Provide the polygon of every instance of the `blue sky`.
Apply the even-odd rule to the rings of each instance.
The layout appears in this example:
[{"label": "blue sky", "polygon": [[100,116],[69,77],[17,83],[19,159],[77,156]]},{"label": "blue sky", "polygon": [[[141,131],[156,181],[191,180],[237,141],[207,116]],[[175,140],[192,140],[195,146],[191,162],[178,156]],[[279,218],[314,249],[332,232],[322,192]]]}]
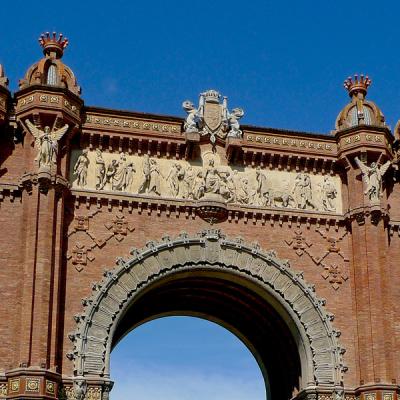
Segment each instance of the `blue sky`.
[{"label": "blue sky", "polygon": [[111,363],[112,378],[115,382],[111,398],[124,400],[134,398],[146,400],[154,399],[171,400],[219,400],[223,399],[236,400],[265,400],[265,390],[263,378],[254,358],[242,342],[229,332],[218,325],[198,318],[182,317],[168,317],[151,321],[137,328],[129,334],[117,345],[112,354]]},{"label": "blue sky", "polygon": [[[229,107],[242,107],[246,114],[241,122],[248,124],[326,133],[333,129],[336,115],[349,99],[342,85],[344,78],[354,73],[367,73],[373,80],[369,95],[382,109],[392,128],[400,117],[400,81],[397,75],[400,70],[399,44],[400,28],[398,21],[400,6],[396,1],[379,2],[366,0],[362,2],[305,0],[301,1],[176,1],[106,1],[30,2],[15,0],[3,3],[0,30],[0,62],[4,65],[13,91],[29,66],[42,56],[37,40],[41,32],[54,30],[63,32],[71,41],[63,59],[74,71],[82,88],[86,104],[115,108],[184,116],[181,104],[186,98],[196,102],[200,92],[213,87],[228,97]],[[234,400],[265,399],[259,370],[246,349],[236,339],[221,328],[199,320],[167,318],[140,327],[123,340],[113,354],[113,377],[117,382],[112,398],[116,400],[132,398],[131,392],[140,393],[135,397],[145,400],[161,397],[166,400],[229,398]],[[205,393],[193,393],[199,385]]]},{"label": "blue sky", "polygon": [[228,97],[230,107],[241,106],[246,113],[242,123],[318,132],[328,132],[334,127],[335,117],[349,99],[341,83],[348,75],[359,72],[368,73],[373,81],[369,94],[382,108],[390,125],[394,126],[400,116],[400,81],[397,76],[400,66],[398,47],[400,28],[398,23],[399,5],[396,1],[379,2],[366,0],[361,3],[338,0],[334,1],[221,1],[128,1],[114,0],[110,2],[78,1],[43,3],[17,1],[6,1],[4,18],[0,27],[0,60],[4,65],[14,87],[29,65],[41,56],[36,39],[43,30],[61,30],[71,41],[63,60],[73,68],[83,89],[83,96],[87,104],[184,116],[181,106],[182,101],[188,98],[196,102],[200,92],[213,87]]}]

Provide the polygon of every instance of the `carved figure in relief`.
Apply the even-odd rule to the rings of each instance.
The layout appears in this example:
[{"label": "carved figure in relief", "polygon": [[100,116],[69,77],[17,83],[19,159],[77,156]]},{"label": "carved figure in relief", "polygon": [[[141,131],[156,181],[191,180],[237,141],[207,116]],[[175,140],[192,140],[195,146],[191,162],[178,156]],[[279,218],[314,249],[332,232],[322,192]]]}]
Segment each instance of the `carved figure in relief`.
[{"label": "carved figure in relief", "polygon": [[148,187],[148,193],[154,193],[159,196],[161,195],[160,182],[160,176],[161,174],[156,160],[152,159],[150,161],[150,181]]},{"label": "carved figure in relief", "polygon": [[222,197],[229,203],[234,201],[235,197],[235,191],[233,187],[232,188],[233,181],[230,172],[226,171],[221,171],[220,173],[219,171],[220,183],[219,192]]},{"label": "carved figure in relief", "polygon": [[321,201],[324,211],[335,211],[336,209],[334,202],[337,196],[337,190],[330,178],[326,175],[322,184],[320,184],[321,188]]},{"label": "carved figure in relief", "polygon": [[249,202],[248,184],[248,180],[246,177],[242,177],[239,181],[239,183],[237,186],[236,195],[236,199],[238,203],[243,204],[248,204]]},{"label": "carved figure in relief", "polygon": [[220,184],[220,177],[218,173],[218,169],[215,167],[213,158],[209,160],[209,164],[205,171],[205,177],[204,175],[205,183],[205,192],[208,193],[214,193],[219,194]]},{"label": "carved figure in relief", "polygon": [[229,201],[231,202],[235,202],[236,198],[236,184],[233,178],[233,174],[230,172],[226,172],[225,178],[226,184],[228,190],[230,195],[229,197],[230,197]]},{"label": "carved figure in relief", "polygon": [[193,197],[196,201],[197,200],[203,197],[205,193],[205,182],[202,171],[199,171],[195,177],[194,179],[192,193],[193,191]]},{"label": "carved figure in relief", "polygon": [[241,138],[243,134],[241,129],[240,128],[239,119],[243,117],[244,113],[243,109],[239,108],[234,108],[231,113],[227,113],[227,122],[230,129],[228,132],[227,137]]},{"label": "carved figure in relief", "polygon": [[184,198],[193,198],[193,184],[195,176],[193,170],[191,166],[188,166],[186,170],[184,171],[184,175],[182,176],[181,187],[181,197]]},{"label": "carved figure in relief", "polygon": [[88,150],[84,149],[81,154],[78,158],[74,166],[73,174],[77,176],[77,185],[81,187],[85,187],[87,183],[87,175],[89,162],[88,155]]},{"label": "carved figure in relief", "polygon": [[130,191],[133,180],[134,174],[136,171],[134,164],[131,162],[127,164],[126,169],[125,180],[125,184],[123,188],[124,191]]},{"label": "carved figure in relief", "polygon": [[261,170],[259,167],[256,170],[256,179],[257,185],[253,195],[253,201],[254,205],[258,205],[265,206],[268,202],[269,193],[269,189],[267,187],[267,179],[265,175]]},{"label": "carved figure in relief", "polygon": [[[126,155],[122,152],[121,151],[119,161],[116,161],[116,170],[112,178],[112,188],[113,190],[124,191],[127,189],[128,185],[127,178],[128,178],[127,173],[128,175],[128,166],[126,158]],[[131,169],[130,173],[133,174],[133,172],[135,172],[133,165],[129,168]]]},{"label": "carved figure in relief", "polygon": [[368,195],[370,201],[378,202],[380,200],[382,187],[382,179],[384,175],[387,171],[391,163],[392,162],[388,161],[380,167],[373,161],[369,167],[362,162],[361,162],[358,157],[355,157],[355,161],[358,167],[361,169],[362,173],[363,180],[366,186],[365,194]]},{"label": "carved figure in relief", "polygon": [[310,206],[313,210],[316,208],[312,200],[312,191],[311,180],[308,174],[298,173],[295,179],[294,186],[292,192],[294,195],[296,207],[301,209],[305,209]]},{"label": "carved figure in relief", "polygon": [[96,157],[95,161],[96,165],[95,177],[96,181],[95,186],[97,190],[103,189],[104,185],[105,172],[106,172],[105,164],[104,160],[102,156],[102,153],[100,149],[96,149]]},{"label": "carved figure in relief", "polygon": [[102,189],[107,185],[109,186],[109,189],[111,189],[113,185],[113,178],[117,170],[117,160],[113,159],[109,165],[107,167],[103,182]]},{"label": "carved figure in relief", "polygon": [[66,132],[68,129],[69,125],[67,124],[60,128],[52,132],[49,126],[46,126],[43,131],[37,127],[32,123],[28,120],[25,120],[26,124],[28,128],[31,133],[35,138],[35,146],[38,152],[38,156],[34,159],[39,163],[39,167],[48,166],[56,164],[57,160],[58,146],[58,142]]},{"label": "carved figure in relief", "polygon": [[143,176],[142,181],[139,187],[138,192],[141,193],[148,192],[150,183],[151,176],[150,172],[151,172],[150,160],[148,155],[146,153],[143,158],[143,167],[142,172],[143,170]]},{"label": "carved figure in relief", "polygon": [[177,163],[174,163],[166,179],[169,185],[171,195],[174,197],[177,197],[179,193],[179,186],[180,181],[184,175],[184,171],[182,169],[181,165]]},{"label": "carved figure in relief", "polygon": [[273,190],[269,191],[267,197],[268,197],[267,204],[269,206],[278,207],[282,207],[286,208],[292,206],[295,201],[291,194],[286,191],[271,191]]}]

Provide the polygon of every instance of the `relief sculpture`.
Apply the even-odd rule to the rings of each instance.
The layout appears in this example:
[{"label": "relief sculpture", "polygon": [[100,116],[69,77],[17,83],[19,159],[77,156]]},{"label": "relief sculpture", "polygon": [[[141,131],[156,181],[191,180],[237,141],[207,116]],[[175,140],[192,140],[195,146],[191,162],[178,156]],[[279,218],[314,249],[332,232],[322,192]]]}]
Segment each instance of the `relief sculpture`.
[{"label": "relief sculpture", "polygon": [[207,198],[228,203],[248,206],[282,208],[341,213],[340,177],[316,175],[283,171],[257,169],[222,165],[217,155],[205,155],[201,162],[190,162],[182,160],[157,159],[149,156],[128,155],[122,152],[118,156],[98,150],[91,151],[85,150],[76,150],[71,160],[72,187],[82,189],[112,191],[143,195],[196,201]]}]

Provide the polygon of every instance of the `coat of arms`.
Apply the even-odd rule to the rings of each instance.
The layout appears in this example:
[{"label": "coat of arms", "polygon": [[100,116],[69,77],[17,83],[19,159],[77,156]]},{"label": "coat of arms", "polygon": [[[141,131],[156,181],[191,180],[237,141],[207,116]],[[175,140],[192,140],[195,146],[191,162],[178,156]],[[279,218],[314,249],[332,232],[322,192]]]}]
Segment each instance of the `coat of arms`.
[{"label": "coat of arms", "polygon": [[186,132],[198,132],[202,135],[210,135],[211,144],[215,144],[217,136],[223,139],[227,137],[242,137],[242,132],[240,129],[239,119],[244,116],[244,111],[240,108],[235,108],[229,112],[227,105],[227,97],[222,97],[219,92],[212,89],[200,94],[199,107],[195,108],[194,104],[188,100],[183,102],[182,106],[188,114],[185,123],[184,128]]}]

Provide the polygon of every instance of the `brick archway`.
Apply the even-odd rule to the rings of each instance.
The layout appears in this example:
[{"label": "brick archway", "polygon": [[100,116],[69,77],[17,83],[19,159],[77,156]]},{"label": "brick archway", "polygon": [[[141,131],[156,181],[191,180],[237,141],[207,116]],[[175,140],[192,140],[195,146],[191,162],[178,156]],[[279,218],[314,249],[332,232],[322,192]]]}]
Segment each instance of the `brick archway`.
[{"label": "brick archway", "polygon": [[[260,312],[270,314],[269,320],[279,319],[291,334],[291,343],[295,343],[297,354],[289,353],[287,359],[298,356],[301,378],[299,384],[300,393],[312,396],[318,391],[342,393],[344,367],[342,357],[344,350],[340,346],[337,338],[340,333],[334,330],[331,323],[333,316],[324,310],[324,300],[316,298],[313,287],[305,282],[301,273],[294,271],[286,261],[279,260],[274,251],[262,251],[257,244],[250,245],[239,239],[229,239],[217,230],[207,230],[191,236],[184,233],[173,239],[165,237],[159,242],[148,242],[144,249],[132,249],[130,260],[118,259],[116,268],[105,273],[104,279],[99,284],[93,284],[93,295],[85,301],[85,312],[75,317],[78,326],[76,332],[70,336],[75,348],[68,356],[74,360],[75,390],[83,399],[86,382],[110,381],[109,360],[113,345],[131,329],[144,321],[167,312],[159,304],[165,304],[161,292],[153,289],[169,285],[169,293],[178,293],[173,289],[183,281],[196,294],[203,282],[230,282],[231,290],[243,297],[247,292],[254,298],[258,296],[267,307]],[[260,344],[229,321],[215,314],[210,316],[234,332],[245,342],[256,357],[266,378],[271,386],[272,398],[288,398],[288,387],[282,388],[282,395],[278,395],[281,381],[270,382],[272,372],[263,363],[263,352],[270,352],[278,345],[274,342],[260,350]],[[213,304],[199,312],[194,307],[195,302],[182,309],[180,313],[207,315]],[[282,352],[289,351],[290,344],[281,346]],[[146,314],[140,306],[140,302],[148,305]],[[286,357],[278,351],[274,358]],[[151,293],[159,293],[151,302]],[[276,324],[277,336],[281,332]],[[167,294],[165,299],[174,297]],[[282,375],[283,369],[276,376]]]}]

